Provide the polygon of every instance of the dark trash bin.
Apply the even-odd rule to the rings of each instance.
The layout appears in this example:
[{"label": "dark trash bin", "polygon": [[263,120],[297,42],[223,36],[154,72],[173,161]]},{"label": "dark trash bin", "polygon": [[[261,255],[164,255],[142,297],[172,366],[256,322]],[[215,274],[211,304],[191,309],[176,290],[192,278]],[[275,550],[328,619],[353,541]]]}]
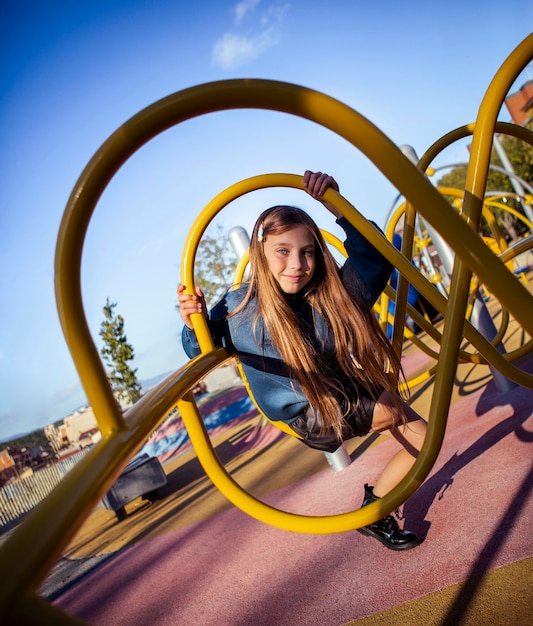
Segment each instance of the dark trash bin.
[{"label": "dark trash bin", "polygon": [[153,501],[159,499],[158,489],[167,483],[167,478],[159,461],[156,457],[151,457],[147,454],[143,453],[131,461],[124,469],[119,477],[103,498],[102,502],[105,508],[114,511],[119,522],[127,517],[125,505],[139,497]]}]

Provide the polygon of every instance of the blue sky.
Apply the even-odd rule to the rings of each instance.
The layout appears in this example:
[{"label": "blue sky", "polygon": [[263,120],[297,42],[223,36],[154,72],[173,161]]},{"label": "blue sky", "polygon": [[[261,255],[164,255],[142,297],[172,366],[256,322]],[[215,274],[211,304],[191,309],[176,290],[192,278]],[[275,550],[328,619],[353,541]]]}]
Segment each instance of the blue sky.
[{"label": "blue sky", "polygon": [[[332,96],[362,113],[398,144],[411,144],[420,154],[445,132],[474,120],[484,92],[504,58],[532,31],[533,7],[529,1],[483,2],[478,9],[463,1],[429,3],[425,1],[365,3],[333,0],[327,3],[311,0],[173,1],[59,0],[44,2],[20,0],[0,10],[2,80],[1,85],[0,281],[2,296],[0,326],[0,440],[41,427],[63,417],[86,401],[61,330],[55,305],[53,268],[57,232],[67,199],[80,173],[99,146],[128,118],[164,96],[201,83],[232,78],[265,78],[300,84]],[[127,336],[136,353],[134,365],[141,380],[175,369],[187,362],[179,341],[180,321],[174,305],[184,238],[198,212],[221,190],[248,176],[272,172],[301,173],[308,167],[334,173],[344,194],[369,217],[381,224],[398,193],[353,146],[313,123],[272,111],[228,111],[195,118],[168,130],[137,152],[114,177],[97,205],[84,246],[82,273],[83,300],[87,319],[97,345],[103,306],[108,295],[125,319]],[[227,229],[238,224],[249,229],[258,213],[275,202],[293,202],[309,210],[325,228],[336,231],[331,219],[303,194],[289,190],[258,191],[231,205],[219,218]],[[437,165],[467,160],[466,144],[460,144],[443,153]],[[533,77],[525,72],[517,79],[516,88]],[[505,108],[500,119],[510,120]]]}]

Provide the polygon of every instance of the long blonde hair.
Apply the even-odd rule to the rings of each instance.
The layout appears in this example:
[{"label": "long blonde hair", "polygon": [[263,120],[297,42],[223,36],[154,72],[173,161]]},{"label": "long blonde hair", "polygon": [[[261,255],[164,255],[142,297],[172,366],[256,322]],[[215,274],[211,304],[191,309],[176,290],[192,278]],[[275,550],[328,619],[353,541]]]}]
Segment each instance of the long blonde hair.
[{"label": "long blonde hair", "polygon": [[[255,297],[258,305],[254,328],[261,317],[273,342],[292,375],[298,382],[311,405],[321,413],[323,421],[322,433],[333,429],[340,437],[346,414],[355,409],[359,400],[345,394],[345,386],[338,378],[339,371],[351,381],[356,381],[365,387],[376,401],[383,390],[396,392],[396,382],[401,372],[401,366],[397,356],[370,309],[349,294],[341,279],[339,266],[330,251],[317,225],[305,211],[291,206],[276,206],[262,212],[254,227],[249,250],[251,270],[248,288],[244,298],[232,315],[239,313]],[[301,331],[301,323],[269,268],[262,243],[270,236],[277,235],[302,225],[309,230],[315,241],[315,271],[302,296],[311,308],[323,318],[333,337],[334,349],[332,353],[337,363],[337,372],[328,372],[323,354],[306,334]],[[344,398],[345,411],[340,410],[339,397]]]}]

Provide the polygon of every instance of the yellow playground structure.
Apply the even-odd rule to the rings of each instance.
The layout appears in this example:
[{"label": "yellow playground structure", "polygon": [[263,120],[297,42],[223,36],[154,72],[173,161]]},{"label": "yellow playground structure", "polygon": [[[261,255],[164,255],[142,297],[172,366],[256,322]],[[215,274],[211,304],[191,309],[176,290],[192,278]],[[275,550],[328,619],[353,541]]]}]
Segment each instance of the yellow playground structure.
[{"label": "yellow playground structure", "polygon": [[[525,220],[530,233],[508,247],[490,210],[499,199],[486,196],[486,184],[494,133],[509,134],[533,146],[533,133],[524,127],[498,122],[497,117],[510,87],[533,56],[533,34],[518,45],[501,66],[487,90],[474,123],[459,128],[439,139],[415,164],[364,116],[328,95],[293,84],[261,79],[229,80],[195,86],[159,100],[124,123],[98,150],[77,181],[65,210],[57,242],[55,269],[56,299],[63,331],[89,402],[98,421],[102,438],[10,535],[0,547],[0,614],[8,624],[73,624],[79,621],[43,600],[36,591],[79,528],[166,414],[177,405],[200,463],[213,483],[232,503],[260,521],[288,530],[309,533],[336,533],[356,529],[376,521],[406,501],[423,482],[433,466],[443,441],[457,364],[461,361],[487,364],[508,380],[533,389],[533,377],[514,363],[533,348],[533,297],[524,280],[513,273],[513,260],[533,247],[532,224]],[[115,399],[87,325],[82,304],[80,270],[83,244],[90,218],[103,191],[122,165],[139,149],[158,134],[186,120],[212,112],[246,108],[278,111],[313,121],[346,139],[378,168],[405,199],[391,217],[384,236],[368,224],[365,218],[341,195],[330,188],[324,196],[399,270],[397,289],[387,288],[376,312],[383,324],[392,324],[392,343],[400,354],[406,338],[435,359],[423,377],[434,377],[427,438],[413,468],[397,487],[378,502],[352,512],[322,517],[304,516],[278,510],[255,498],[234,481],[216,456],[191,389],[209,373],[235,356],[213,345],[204,317],[196,313],[194,325],[202,353],[144,396],[123,415]],[[284,172],[251,177],[225,189],[204,208],[192,226],[182,255],[181,280],[190,291],[194,285],[194,260],[201,236],[215,215],[235,198],[265,187],[290,187],[303,190],[301,177]],[[437,189],[427,177],[434,159],[449,144],[470,134],[473,139],[464,190]],[[446,286],[437,273],[427,277],[411,263],[413,250],[427,244],[416,228],[418,218],[431,227],[455,254]],[[501,304],[501,324],[494,337],[487,337],[470,320],[472,300],[480,285]],[[410,284],[445,318],[442,333],[406,301]],[[515,319],[525,338],[518,348],[506,354],[497,349],[506,332],[509,315]],[[406,316],[411,317],[432,341],[431,348],[405,327]],[[391,244],[398,220],[403,219],[401,251]],[[478,231],[483,215],[493,232],[488,244]],[[475,351],[460,350],[465,337]],[[395,305],[394,317],[388,311],[391,298]],[[459,198],[459,210],[447,197]]]}]

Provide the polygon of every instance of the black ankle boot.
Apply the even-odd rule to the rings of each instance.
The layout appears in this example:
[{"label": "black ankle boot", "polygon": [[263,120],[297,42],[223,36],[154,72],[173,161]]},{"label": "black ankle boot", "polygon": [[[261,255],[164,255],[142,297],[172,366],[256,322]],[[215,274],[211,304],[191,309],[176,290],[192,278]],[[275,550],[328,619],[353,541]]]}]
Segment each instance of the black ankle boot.
[{"label": "black ankle boot", "polygon": [[[421,543],[421,539],[414,533],[400,529],[396,520],[391,514],[374,523],[358,529],[361,534],[373,537],[390,549],[395,550],[405,550],[413,548]],[[365,484],[365,494],[362,506],[365,506],[379,499],[373,492],[373,488]]]}]

